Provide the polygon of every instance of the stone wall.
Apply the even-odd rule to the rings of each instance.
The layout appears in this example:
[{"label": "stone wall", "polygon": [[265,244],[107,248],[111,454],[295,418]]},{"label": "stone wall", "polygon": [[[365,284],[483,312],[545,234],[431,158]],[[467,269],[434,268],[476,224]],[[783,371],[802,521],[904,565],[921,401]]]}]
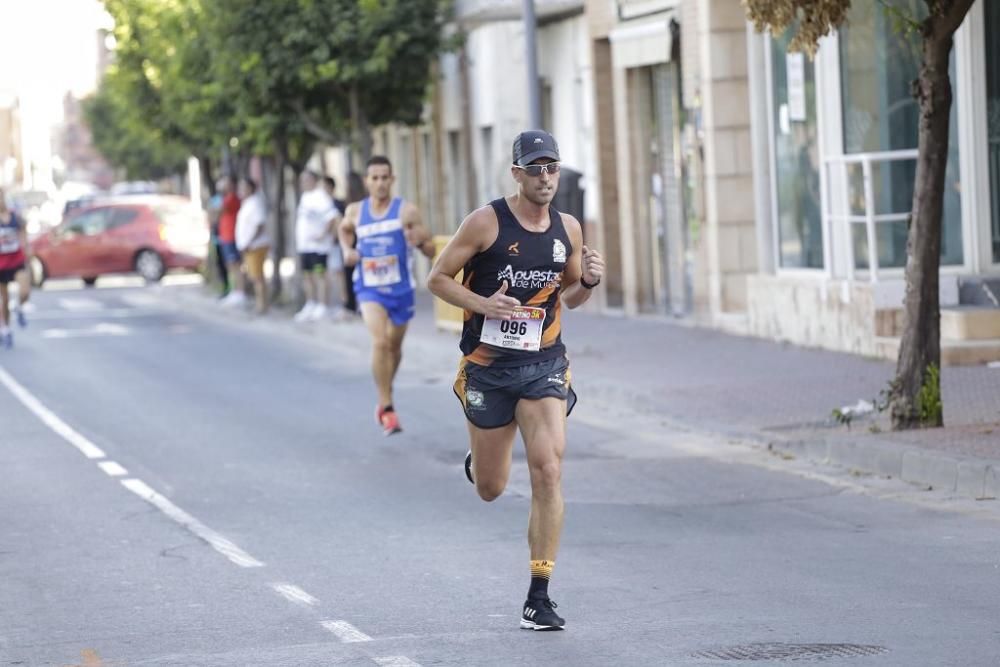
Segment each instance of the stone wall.
[{"label": "stone wall", "polygon": [[851,284],[844,281],[828,281],[823,278],[793,278],[785,276],[755,275],[748,278],[747,283],[749,333],[755,336],[802,345],[871,356],[877,356],[875,333],[875,301],[872,288],[868,283]]}]

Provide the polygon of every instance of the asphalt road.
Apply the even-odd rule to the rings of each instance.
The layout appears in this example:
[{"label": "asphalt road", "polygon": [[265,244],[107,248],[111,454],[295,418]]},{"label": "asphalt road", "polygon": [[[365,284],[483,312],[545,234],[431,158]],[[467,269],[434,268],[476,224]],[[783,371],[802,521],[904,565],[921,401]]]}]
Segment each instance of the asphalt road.
[{"label": "asphalt road", "polygon": [[587,404],[587,385],[601,378],[574,377],[582,401],[572,419],[564,479],[568,520],[551,590],[569,626],[562,634],[519,631],[518,616],[527,586],[527,473],[519,451],[508,492],[494,504],[481,503],[461,471],[467,432],[449,383],[454,369],[413,356],[405,358],[396,393],[405,433],[386,439],[375,425],[366,351],[284,332],[180,308],[159,289],[132,287],[83,290],[59,285],[36,293],[32,322],[0,362],[0,665],[221,667],[251,665],[515,666],[779,664],[984,666],[1000,664],[1000,543],[997,515],[930,501],[913,502],[892,486],[873,492],[815,470],[752,461],[728,444]]}]

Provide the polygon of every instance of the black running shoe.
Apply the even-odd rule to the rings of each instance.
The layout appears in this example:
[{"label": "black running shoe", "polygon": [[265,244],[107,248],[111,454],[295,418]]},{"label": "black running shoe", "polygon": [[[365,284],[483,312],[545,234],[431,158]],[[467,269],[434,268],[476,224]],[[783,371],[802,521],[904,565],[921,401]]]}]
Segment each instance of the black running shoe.
[{"label": "black running shoe", "polygon": [[559,631],[564,629],[565,621],[555,611],[557,604],[547,598],[542,599],[528,599],[525,603],[520,623],[520,628],[538,631]]},{"label": "black running shoe", "polygon": [[474,479],[472,473],[472,453],[470,449],[465,458],[464,465],[465,474],[470,483],[475,484]]}]

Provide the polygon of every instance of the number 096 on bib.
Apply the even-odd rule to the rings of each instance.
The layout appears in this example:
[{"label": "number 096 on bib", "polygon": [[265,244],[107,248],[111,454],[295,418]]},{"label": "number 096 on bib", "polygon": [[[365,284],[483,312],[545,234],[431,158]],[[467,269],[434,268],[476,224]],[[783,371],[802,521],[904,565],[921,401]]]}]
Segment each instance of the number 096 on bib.
[{"label": "number 096 on bib", "polygon": [[533,351],[539,351],[545,317],[545,310],[540,308],[517,306],[512,315],[511,319],[503,319],[485,318],[480,338],[481,342],[503,348]]}]

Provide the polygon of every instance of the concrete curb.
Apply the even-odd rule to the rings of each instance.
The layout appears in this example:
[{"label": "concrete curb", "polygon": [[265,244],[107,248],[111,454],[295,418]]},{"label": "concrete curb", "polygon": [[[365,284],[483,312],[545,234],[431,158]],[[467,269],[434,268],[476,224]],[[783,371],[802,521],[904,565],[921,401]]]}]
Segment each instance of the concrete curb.
[{"label": "concrete curb", "polygon": [[1000,497],[1000,461],[995,461],[953,456],[885,440],[875,439],[858,440],[854,438],[840,436],[805,440],[771,441],[773,448],[813,461],[835,465],[881,476],[896,478],[910,483],[975,499],[992,499]]}]

